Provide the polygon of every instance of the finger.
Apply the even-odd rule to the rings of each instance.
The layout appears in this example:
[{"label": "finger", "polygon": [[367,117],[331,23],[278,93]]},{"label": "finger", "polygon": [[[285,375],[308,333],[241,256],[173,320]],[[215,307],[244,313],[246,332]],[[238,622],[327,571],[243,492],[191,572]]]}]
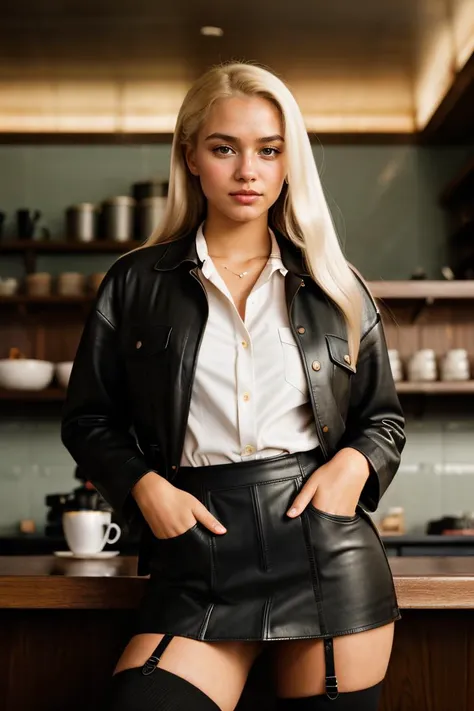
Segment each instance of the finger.
[{"label": "finger", "polygon": [[226,529],[208,510],[202,503],[197,500],[193,508],[193,513],[197,520],[198,520],[206,527],[210,530],[214,532],[221,533],[226,533]]},{"label": "finger", "polygon": [[300,491],[294,501],[290,509],[286,514],[291,517],[295,517],[299,515],[306,507],[313,497],[316,491],[317,487],[314,483],[310,483],[308,482]]}]

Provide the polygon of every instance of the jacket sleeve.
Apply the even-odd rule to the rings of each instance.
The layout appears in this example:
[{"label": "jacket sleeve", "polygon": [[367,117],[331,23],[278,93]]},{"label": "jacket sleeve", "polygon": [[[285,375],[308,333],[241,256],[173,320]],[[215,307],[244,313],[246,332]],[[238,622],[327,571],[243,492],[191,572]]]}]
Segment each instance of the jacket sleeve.
[{"label": "jacket sleeve", "polygon": [[73,365],[62,414],[61,437],[63,443],[78,465],[88,473],[89,479],[122,520],[131,527],[140,526],[144,520],[139,508],[130,492],[134,484],[144,475],[151,470],[130,431],[131,425],[130,411],[127,405],[125,369],[118,341],[118,331],[113,321],[112,302],[113,282],[106,276],[94,306],[86,322]]},{"label": "jacket sleeve", "polygon": [[382,323],[378,310],[375,323],[361,341],[356,373],[352,377],[350,402],[346,424],[346,430],[337,447],[351,447],[364,454],[370,465],[370,473],[361,494],[360,501],[364,508],[372,512],[376,511],[381,498],[387,489],[398,469],[406,439],[404,431],[405,421],[392,375]]}]

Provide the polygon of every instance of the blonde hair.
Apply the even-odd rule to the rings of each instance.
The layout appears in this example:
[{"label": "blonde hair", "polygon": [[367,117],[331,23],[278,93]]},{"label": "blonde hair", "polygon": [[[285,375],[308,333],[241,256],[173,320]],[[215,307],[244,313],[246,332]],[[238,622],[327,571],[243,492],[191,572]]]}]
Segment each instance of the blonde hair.
[{"label": "blonde hair", "polygon": [[162,222],[139,249],[163,242],[177,239],[197,228],[206,215],[206,202],[199,181],[188,169],[185,158],[185,147],[193,143],[211,108],[216,100],[237,95],[256,96],[267,99],[279,109],[282,118],[287,160],[287,183],[283,186],[280,196],[270,210],[269,220],[274,227],[286,236],[302,251],[308,271],[323,291],[339,308],[346,322],[350,354],[355,365],[359,350],[362,313],[362,297],[354,275],[343,254],[324,195],[303,118],[297,102],[285,84],[271,72],[254,64],[234,62],[213,67],[198,79],[189,90],[179,111],[173,140],[167,206]]}]

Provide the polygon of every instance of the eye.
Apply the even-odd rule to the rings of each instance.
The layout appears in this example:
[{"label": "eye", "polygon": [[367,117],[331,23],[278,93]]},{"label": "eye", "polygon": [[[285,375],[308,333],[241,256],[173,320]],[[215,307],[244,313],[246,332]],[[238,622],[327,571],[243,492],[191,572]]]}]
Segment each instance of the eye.
[{"label": "eye", "polygon": [[280,155],[281,151],[274,147],[266,147],[261,150],[265,158],[266,157],[276,157],[279,153]]},{"label": "eye", "polygon": [[230,155],[230,153],[233,149],[229,146],[225,145],[220,145],[212,149],[212,152],[217,155],[226,156]]}]

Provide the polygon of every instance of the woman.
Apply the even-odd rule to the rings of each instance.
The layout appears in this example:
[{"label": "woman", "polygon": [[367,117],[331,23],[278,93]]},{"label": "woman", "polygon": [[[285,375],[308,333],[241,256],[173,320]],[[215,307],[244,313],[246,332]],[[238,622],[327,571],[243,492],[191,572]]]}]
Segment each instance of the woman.
[{"label": "woman", "polygon": [[365,284],[348,265],[340,249],[322,191],[301,113],[291,93],[277,77],[258,66],[236,63],[213,68],[191,87],[179,112],[172,150],[168,207],[163,223],[144,245],[116,261],[105,278],[84,331],[71,376],[62,424],[62,441],[115,511],[142,533],[138,574],[150,574],[135,633],[116,666],[112,684],[112,710],[188,709],[233,711],[254,660],[269,645],[276,675],[277,709],[376,709],[391,650],[394,621],[400,617],[387,558],[370,517],[397,470],[404,443],[404,421],[392,379],[380,317]]}]

